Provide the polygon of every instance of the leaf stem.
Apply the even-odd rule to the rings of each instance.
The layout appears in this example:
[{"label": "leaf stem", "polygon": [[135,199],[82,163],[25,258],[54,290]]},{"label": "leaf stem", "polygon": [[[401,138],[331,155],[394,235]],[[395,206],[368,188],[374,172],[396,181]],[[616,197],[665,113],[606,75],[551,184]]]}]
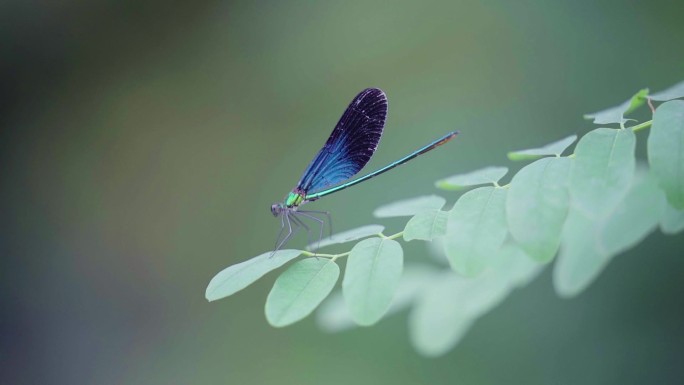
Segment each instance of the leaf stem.
[{"label": "leaf stem", "polygon": [[647,128],[649,128],[652,124],[653,121],[651,119],[650,121],[644,122],[634,126],[628,127],[634,132]]},{"label": "leaf stem", "polygon": [[402,231],[400,232],[399,232],[389,236],[386,236],[382,233],[379,234],[381,238],[388,240],[392,240],[398,238],[402,236],[404,232]]}]

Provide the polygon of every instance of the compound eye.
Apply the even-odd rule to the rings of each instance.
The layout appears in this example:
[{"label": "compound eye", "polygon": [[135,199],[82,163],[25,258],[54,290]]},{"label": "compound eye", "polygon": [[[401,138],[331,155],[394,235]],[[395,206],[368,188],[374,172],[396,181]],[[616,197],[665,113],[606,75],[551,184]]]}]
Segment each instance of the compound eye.
[{"label": "compound eye", "polygon": [[278,215],[280,212],[280,208],[278,204],[272,204],[271,207],[271,211],[274,216],[278,216]]}]

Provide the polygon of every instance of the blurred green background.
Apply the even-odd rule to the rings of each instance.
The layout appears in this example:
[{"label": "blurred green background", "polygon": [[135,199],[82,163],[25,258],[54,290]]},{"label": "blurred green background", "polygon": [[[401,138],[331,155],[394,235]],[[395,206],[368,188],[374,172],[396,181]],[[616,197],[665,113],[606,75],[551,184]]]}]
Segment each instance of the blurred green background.
[{"label": "blurred green background", "polygon": [[[559,299],[551,287],[550,270],[480,320],[452,352],[438,359],[421,358],[408,344],[405,312],[375,326],[329,336],[317,330],[311,318],[286,329],[273,329],[264,321],[263,304],[275,276],[271,275],[234,297],[210,304],[203,298],[206,284],[219,270],[272,248],[279,225],[268,209],[291,189],[351,99],[366,86],[380,87],[389,95],[390,107],[384,138],[367,170],[376,169],[454,128],[463,131],[456,141],[388,174],[310,205],[331,211],[338,231],[374,222],[371,209],[392,200],[435,192],[433,180],[488,165],[507,165],[506,151],[539,145],[592,128],[581,115],[620,103],[644,85],[658,91],[684,78],[682,2],[598,1],[594,2],[486,1],[369,2],[85,1],[34,2],[5,0],[0,5],[0,165],[2,180],[0,384],[487,384],[510,383],[542,384],[677,383],[684,377],[683,238],[654,234],[636,248],[615,260],[591,288],[572,301]],[[428,258],[422,244],[406,246],[408,259]],[[306,240],[300,236],[290,246],[301,247]],[[399,229],[400,222],[388,221],[390,231]],[[641,152],[647,132],[639,133]]]}]

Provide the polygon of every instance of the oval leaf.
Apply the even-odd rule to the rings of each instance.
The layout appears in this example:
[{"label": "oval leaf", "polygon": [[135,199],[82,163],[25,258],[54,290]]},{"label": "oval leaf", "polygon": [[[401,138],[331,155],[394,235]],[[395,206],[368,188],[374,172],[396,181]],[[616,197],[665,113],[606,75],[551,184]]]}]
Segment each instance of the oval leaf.
[{"label": "oval leaf", "polygon": [[670,100],[677,99],[684,97],[684,81],[683,81],[667,89],[651,95],[650,98],[656,101],[666,101]]},{"label": "oval leaf", "polygon": [[627,120],[623,116],[633,111],[645,103],[648,96],[649,90],[647,89],[642,89],[628,100],[618,106],[614,107],[594,113],[585,115],[584,118],[589,120],[593,119],[593,123],[598,124],[623,123]]},{"label": "oval leaf", "polygon": [[600,255],[595,245],[594,235],[596,230],[593,218],[587,217],[585,213],[577,210],[570,210],[563,231],[563,239],[559,254],[553,270],[553,284],[558,295],[562,297],[572,297],[583,291],[599,274],[608,262]]},{"label": "oval leaf", "polygon": [[623,197],[608,212],[604,212],[601,217],[591,217],[582,211],[571,209],[563,231],[563,240],[560,254],[554,270],[554,285],[559,296],[570,297],[578,294],[591,284],[614,256],[638,243],[656,227],[661,216],[664,198],[662,193],[651,178],[638,175]]},{"label": "oval leaf", "polygon": [[504,167],[486,167],[469,173],[456,175],[437,181],[436,183],[436,187],[446,190],[461,190],[467,187],[485,184],[496,184],[508,172],[508,168]]},{"label": "oval leaf", "polygon": [[551,155],[560,156],[564,150],[577,140],[577,135],[571,135],[571,136],[538,148],[522,150],[508,153],[508,158],[513,161],[533,159]]},{"label": "oval leaf", "polygon": [[540,262],[548,262],[554,257],[560,244],[562,227],[567,215],[569,203],[569,195],[567,189],[571,163],[569,158],[543,158],[521,169],[512,179],[506,201],[506,209],[508,228],[515,240],[529,256]]},{"label": "oval leaf", "polygon": [[648,157],[652,172],[665,192],[669,203],[674,207],[680,210],[684,209],[684,101],[674,100],[661,105],[656,110],[648,140]]},{"label": "oval leaf", "polygon": [[406,199],[394,202],[377,208],[373,213],[374,216],[379,218],[392,217],[412,216],[422,211],[434,209],[441,209],[447,200],[437,195],[426,195],[413,198]]},{"label": "oval leaf", "polygon": [[512,288],[522,287],[528,284],[535,278],[536,278],[543,269],[545,265],[541,265],[530,258],[522,249],[519,245],[513,243],[509,243],[502,246],[498,253],[496,260],[492,267],[493,272],[500,277],[499,279],[505,282]]},{"label": "oval leaf", "polygon": [[384,231],[385,227],[381,225],[367,225],[338,233],[320,240],[320,242],[316,242],[307,246],[308,250],[320,248],[330,245],[345,243],[371,236],[378,235]]},{"label": "oval leaf", "polygon": [[429,284],[424,292],[417,299],[416,306],[412,309],[409,319],[409,335],[413,346],[422,355],[431,357],[443,355],[456,345],[466,333],[474,321],[473,317],[465,315],[459,303],[454,300],[454,293],[460,289],[460,285],[453,274],[445,274],[435,277],[434,281]]},{"label": "oval leaf", "polygon": [[621,201],[600,224],[600,230],[597,234],[597,245],[602,256],[609,258],[636,245],[657,227],[664,207],[664,199],[663,192],[658,187],[654,179],[649,175],[641,175],[636,177],[628,192]]},{"label": "oval leaf", "polygon": [[287,262],[299,256],[302,252],[298,250],[280,250],[274,253],[268,252],[238,264],[229,267],[223,270],[213,277],[206,289],[205,296],[208,301],[214,301],[231,295],[243,289],[257,280],[269,272],[278,268]]},{"label": "oval leaf", "polygon": [[619,129],[598,128],[583,136],[577,145],[571,175],[571,181],[569,189],[573,207],[584,212],[585,217],[601,217],[614,206],[629,187],[634,176],[635,164],[635,157],[634,153],[636,140],[634,134],[631,130]]},{"label": "oval leaf", "polygon": [[422,293],[416,299],[416,305],[410,315],[409,324],[411,339],[415,347],[420,353],[430,356],[441,355],[458,343],[475,319],[497,306],[510,292],[511,287],[507,279],[501,279],[500,275],[492,271],[474,278],[466,278],[450,273],[435,276]]},{"label": "oval leaf", "polygon": [[[416,296],[425,285],[431,281],[433,276],[439,270],[423,265],[409,265],[404,267],[400,280],[390,306],[385,315],[386,316],[393,314],[409,306],[413,301]],[[316,316],[317,325],[323,330],[327,332],[337,332],[349,329],[359,325],[352,319],[341,291],[337,291],[326,299],[317,311]]]},{"label": "oval leaf", "polygon": [[482,187],[466,193],[458,200],[450,212],[447,225],[447,234],[444,239],[444,250],[452,268],[456,271],[466,276],[475,276],[484,270],[492,258],[498,251],[507,236],[507,228],[505,212],[506,189],[491,187]]},{"label": "oval leaf", "polygon": [[678,210],[665,202],[665,207],[662,214],[660,222],[660,226],[663,233],[668,234],[675,234],[683,230],[684,230],[684,210]]},{"label": "oval leaf", "polygon": [[365,326],[375,324],[385,313],[389,307],[401,275],[403,264],[403,251],[399,243],[393,240],[377,238],[370,238],[357,243],[352,249],[348,258],[342,288],[345,300],[350,313],[355,322]]},{"label": "oval leaf", "polygon": [[265,309],[266,318],[271,325],[277,327],[287,326],[304,318],[310,314],[332,290],[339,276],[339,267],[334,261],[322,258],[308,258],[294,264],[278,277],[267,298]]},{"label": "oval leaf", "polygon": [[447,224],[448,212],[437,210],[430,210],[417,214],[411,218],[405,227],[403,236],[404,240],[409,241],[416,239],[430,241],[435,238],[445,235]]}]

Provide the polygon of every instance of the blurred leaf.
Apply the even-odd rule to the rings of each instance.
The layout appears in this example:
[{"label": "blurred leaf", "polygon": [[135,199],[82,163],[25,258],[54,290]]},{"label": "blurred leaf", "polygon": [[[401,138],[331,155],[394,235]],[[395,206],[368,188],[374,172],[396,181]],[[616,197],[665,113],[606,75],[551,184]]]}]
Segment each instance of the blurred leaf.
[{"label": "blurred leaf", "polygon": [[495,184],[508,172],[508,168],[504,167],[486,167],[469,173],[456,175],[436,181],[436,187],[446,190],[461,190],[467,187],[485,184]]},{"label": "blurred leaf", "polygon": [[320,242],[313,243],[307,246],[307,250],[310,250],[324,247],[329,245],[345,243],[382,233],[384,231],[385,227],[381,225],[367,225],[334,234],[330,237],[323,238]]},{"label": "blurred leaf", "polygon": [[664,207],[660,222],[660,226],[663,233],[668,234],[675,234],[683,230],[684,230],[684,210],[678,210],[676,209],[666,202]]},{"label": "blurred leaf", "polygon": [[635,157],[634,152],[636,140],[633,132],[629,130],[598,128],[588,133],[580,139],[575,150],[574,164],[571,173],[570,194],[573,206],[577,209],[584,211],[585,215],[601,217],[620,200],[621,195],[626,191],[630,184],[634,174],[635,164]]},{"label": "blurred leaf", "polygon": [[523,287],[530,283],[535,278],[536,278],[543,269],[545,265],[540,264],[531,259],[522,249],[519,245],[512,243],[506,243],[499,251],[495,262],[492,266],[492,270],[496,275],[500,276],[502,281],[507,281],[511,288]]},{"label": "blurred leaf", "polygon": [[650,96],[651,99],[657,101],[666,101],[670,100],[677,99],[684,97],[684,80],[667,89],[656,93]]},{"label": "blurred leaf", "polygon": [[437,195],[426,195],[398,201],[378,207],[373,213],[374,216],[380,218],[391,217],[412,216],[422,211],[434,209],[441,209],[447,200]]},{"label": "blurred leaf", "polygon": [[425,288],[415,300],[416,304],[411,312],[409,320],[409,330],[412,343],[419,353],[428,356],[437,356],[445,353],[459,342],[476,319],[500,304],[514,288],[526,285],[540,273],[544,267],[529,258],[517,245],[509,243],[503,246],[496,254],[490,270],[479,276],[472,278],[465,278],[452,273],[433,274],[430,280],[425,283]]},{"label": "blurred leaf", "polygon": [[280,250],[274,253],[268,252],[248,260],[229,267],[223,270],[213,277],[206,289],[205,298],[209,301],[217,300],[233,294],[243,289],[257,280],[269,272],[278,268],[287,262],[301,255],[302,251],[296,250]]},{"label": "blurred leaf", "polygon": [[454,293],[460,289],[461,283],[453,273],[444,273],[440,276],[436,276],[433,281],[429,283],[423,293],[418,297],[415,305],[410,314],[409,321],[409,335],[413,346],[420,354],[431,357],[441,355],[447,352],[459,342],[475,320],[465,315],[461,306],[454,298]]},{"label": "blurred leaf", "polygon": [[[386,316],[393,314],[411,305],[415,297],[419,292],[432,278],[438,271],[437,269],[423,265],[418,265],[414,264],[405,266],[398,284],[390,306],[385,315]],[[316,313],[316,320],[319,327],[323,330],[329,332],[337,332],[356,327],[359,325],[352,319],[346,304],[341,290],[335,292],[325,300]]]},{"label": "blurred leaf", "polygon": [[542,147],[511,152],[508,153],[508,158],[513,161],[533,159],[551,155],[559,156],[573,143],[577,140],[577,135],[572,135],[570,136]]},{"label": "blurred leaf", "polygon": [[597,234],[598,241],[597,245],[602,256],[609,258],[636,245],[658,226],[664,206],[664,199],[663,192],[658,187],[653,177],[649,174],[635,176],[632,186],[622,200],[611,212],[601,224],[600,230]]},{"label": "blurred leaf", "polygon": [[554,285],[559,296],[570,297],[578,294],[591,284],[611,259],[617,254],[634,246],[656,227],[660,218],[663,205],[663,195],[651,177],[637,176],[623,197],[599,217],[589,215],[585,212],[571,208],[563,230],[562,247],[554,271]]},{"label": "blurred leaf", "polygon": [[541,159],[521,169],[512,179],[506,199],[506,214],[509,231],[515,240],[531,257],[540,262],[548,262],[554,257],[558,249],[560,242],[562,227],[567,215],[569,203],[569,195],[567,190],[570,168],[572,163],[570,159],[562,157]]},{"label": "blurred leaf", "polygon": [[593,123],[598,124],[624,123],[627,120],[623,117],[644,104],[648,96],[649,90],[647,89],[642,89],[628,100],[617,106],[594,113],[584,115],[584,118],[589,120],[593,119]]},{"label": "blurred leaf", "polygon": [[481,187],[466,193],[459,199],[449,213],[447,228],[447,234],[444,238],[445,252],[452,268],[456,271],[466,276],[474,276],[482,272],[499,249],[506,237],[507,231],[505,212],[506,189],[491,187]]},{"label": "blurred leaf", "polygon": [[405,241],[410,241],[416,239],[430,241],[435,238],[445,235],[447,224],[448,212],[437,210],[430,210],[417,214],[409,220],[404,230],[403,237]]},{"label": "blurred leaf", "polygon": [[669,203],[677,209],[684,209],[684,101],[674,100],[662,104],[656,110],[648,140],[648,157],[652,172],[665,192]]},{"label": "blurred leaf", "polygon": [[403,251],[399,243],[393,240],[377,238],[370,238],[357,243],[352,249],[348,258],[342,286],[343,294],[351,316],[358,324],[366,326],[374,324],[383,316],[389,307],[401,275],[403,264]]},{"label": "blurred leaf", "polygon": [[560,297],[571,297],[580,293],[598,276],[608,261],[601,256],[595,244],[595,221],[587,216],[584,212],[571,209],[565,222],[561,247],[553,272],[553,286]]},{"label": "blurred leaf", "polygon": [[267,298],[265,309],[266,318],[273,327],[283,327],[299,321],[309,315],[331,291],[338,279],[340,270],[337,264],[330,259],[318,258],[307,258],[294,264],[278,277]]}]

